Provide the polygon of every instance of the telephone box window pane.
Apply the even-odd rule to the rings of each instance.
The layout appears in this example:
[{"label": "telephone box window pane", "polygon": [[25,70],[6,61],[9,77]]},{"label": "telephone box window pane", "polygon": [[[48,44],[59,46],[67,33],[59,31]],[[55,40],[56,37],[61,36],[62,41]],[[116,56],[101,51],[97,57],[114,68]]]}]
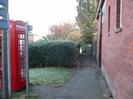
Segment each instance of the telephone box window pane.
[{"label": "telephone box window pane", "polygon": [[23,40],[20,40],[20,45],[24,44],[23,43]]},{"label": "telephone box window pane", "polygon": [[20,51],[24,49],[22,48],[24,47],[20,46]]},{"label": "telephone box window pane", "polygon": [[24,66],[26,66],[25,55],[26,57],[25,52],[25,45],[26,47],[25,42],[25,34],[24,33],[20,33],[19,36],[19,64],[21,68],[21,73],[20,73],[22,78],[25,79],[25,71],[26,67]]},{"label": "telephone box window pane", "polygon": [[22,37],[21,33],[19,36],[19,39],[23,38]]},{"label": "telephone box window pane", "polygon": [[20,52],[20,56],[24,55],[23,54],[23,52]]}]

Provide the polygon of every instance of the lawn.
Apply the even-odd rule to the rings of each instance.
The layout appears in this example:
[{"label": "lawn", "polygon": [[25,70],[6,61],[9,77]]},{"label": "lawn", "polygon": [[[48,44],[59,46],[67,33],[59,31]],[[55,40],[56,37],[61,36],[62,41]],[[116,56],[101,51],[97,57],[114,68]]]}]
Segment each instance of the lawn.
[{"label": "lawn", "polygon": [[32,84],[51,85],[61,85],[63,84],[71,78],[72,74],[72,69],[68,68],[58,67],[47,67],[43,68],[38,68],[30,69],[30,76],[29,74],[30,78],[30,83]]}]

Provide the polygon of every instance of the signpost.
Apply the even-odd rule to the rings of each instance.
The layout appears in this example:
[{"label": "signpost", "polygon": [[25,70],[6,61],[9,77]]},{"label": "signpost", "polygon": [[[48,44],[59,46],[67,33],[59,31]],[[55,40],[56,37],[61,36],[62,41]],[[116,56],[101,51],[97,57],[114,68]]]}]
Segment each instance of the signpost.
[{"label": "signpost", "polygon": [[11,99],[11,72],[10,57],[10,39],[9,26],[9,22],[8,7],[8,0],[0,0],[0,30],[3,30],[2,41],[2,77],[3,97],[5,99]]},{"label": "signpost", "polygon": [[29,99],[29,66],[28,62],[29,64],[29,58],[28,60],[29,55],[28,50],[29,46],[28,48],[28,28],[29,30],[28,26],[28,22],[27,21],[25,28],[26,26],[26,99]]},{"label": "signpost", "polygon": [[[8,0],[0,0],[0,30],[4,31],[3,32],[2,35],[3,33],[2,38],[2,82],[3,94],[3,98],[6,99],[12,99],[11,92],[11,71],[10,56],[10,37],[9,22],[8,7]],[[33,27],[27,24],[29,23],[26,23],[26,24],[26,93],[27,99],[29,99],[29,67],[28,60],[29,62],[28,57],[28,31],[31,31]],[[1,96],[0,98],[1,99]]]},{"label": "signpost", "polygon": [[29,95],[30,97],[29,92],[29,53],[28,40],[28,32],[31,31],[32,31],[33,27],[32,25],[28,25],[28,22],[26,22],[26,27],[25,25],[26,29],[26,99],[29,99]]}]

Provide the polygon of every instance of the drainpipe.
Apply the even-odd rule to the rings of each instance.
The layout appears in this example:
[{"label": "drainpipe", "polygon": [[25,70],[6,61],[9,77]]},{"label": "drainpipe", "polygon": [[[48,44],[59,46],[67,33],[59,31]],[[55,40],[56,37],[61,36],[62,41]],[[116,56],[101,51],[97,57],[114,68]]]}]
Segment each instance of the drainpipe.
[{"label": "drainpipe", "polygon": [[100,7],[100,32],[99,45],[99,67],[101,67],[102,54],[102,7]]}]

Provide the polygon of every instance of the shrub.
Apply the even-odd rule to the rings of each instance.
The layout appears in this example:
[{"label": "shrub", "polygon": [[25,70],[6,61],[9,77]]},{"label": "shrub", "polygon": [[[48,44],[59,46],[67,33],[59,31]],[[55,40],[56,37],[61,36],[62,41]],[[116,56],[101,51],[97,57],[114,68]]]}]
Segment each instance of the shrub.
[{"label": "shrub", "polygon": [[52,66],[64,66],[69,67],[73,66],[73,65],[75,62],[76,57],[78,53],[78,49],[77,49],[75,44],[70,42],[63,42],[59,41],[53,42],[47,42],[43,41],[43,43],[41,40],[41,43],[39,42],[34,43],[30,45],[29,50],[29,61],[30,67],[37,67]]}]

